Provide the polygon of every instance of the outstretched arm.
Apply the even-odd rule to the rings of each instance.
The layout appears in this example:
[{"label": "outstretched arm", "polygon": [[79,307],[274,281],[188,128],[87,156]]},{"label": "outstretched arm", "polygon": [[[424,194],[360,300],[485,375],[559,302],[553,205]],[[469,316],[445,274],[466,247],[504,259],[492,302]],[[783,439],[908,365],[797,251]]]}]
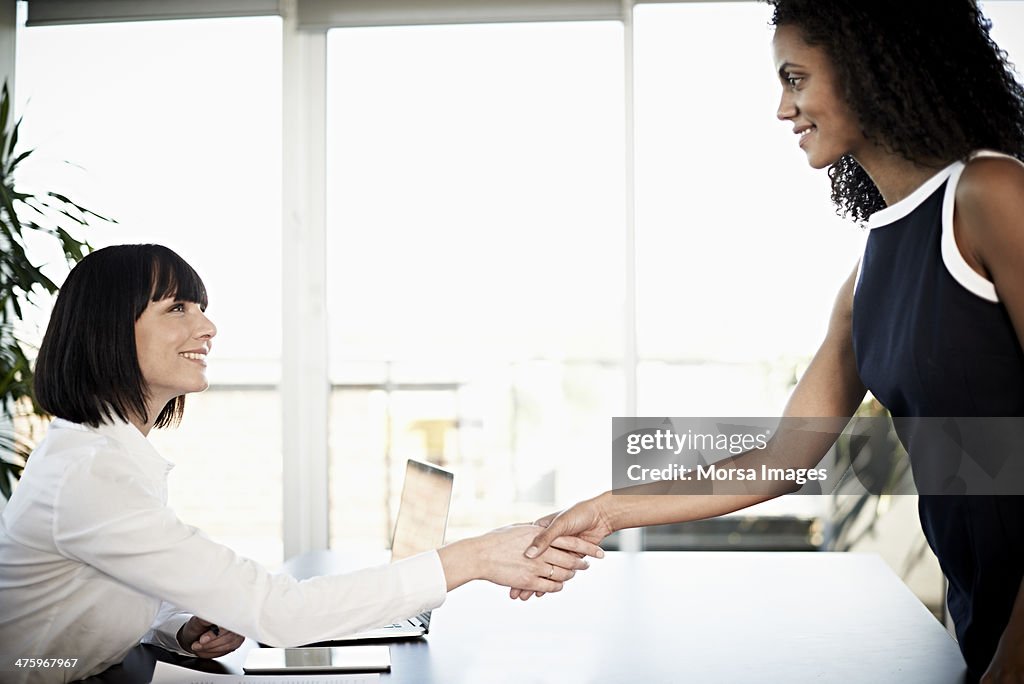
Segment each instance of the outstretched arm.
[{"label": "outstretched arm", "polygon": [[[537,522],[548,528],[534,539],[526,555],[532,557],[544,552],[556,537],[578,536],[595,543],[619,529],[709,518],[744,508],[780,495],[786,491],[769,493],[668,496],[663,494],[689,494],[690,483],[660,482],[604,493]],[[859,405],[866,391],[857,372],[852,343],[852,305],[856,274],[855,270],[839,291],[832,313],[826,338],[794,390],[784,410],[783,418],[836,417],[844,425]],[[766,449],[746,453],[725,462],[736,468],[760,467],[760,463],[776,464],[783,460],[787,467],[812,467],[821,460],[834,441],[835,434],[801,432],[791,437],[771,439]]]}]

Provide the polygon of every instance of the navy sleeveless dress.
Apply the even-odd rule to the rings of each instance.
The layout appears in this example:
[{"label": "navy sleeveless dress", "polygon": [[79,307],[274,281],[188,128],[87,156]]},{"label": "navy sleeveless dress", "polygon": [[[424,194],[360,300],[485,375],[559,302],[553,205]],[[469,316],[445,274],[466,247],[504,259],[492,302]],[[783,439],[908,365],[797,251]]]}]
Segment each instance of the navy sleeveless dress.
[{"label": "navy sleeveless dress", "polygon": [[[863,383],[896,419],[904,417],[959,417],[1024,416],[1024,353],[1004,306],[999,302],[994,287],[963,260],[953,237],[953,208],[956,186],[965,165],[958,161],[937,174],[907,198],[873,215],[867,224],[870,230],[857,281],[853,309],[853,343],[858,370]],[[1024,496],[919,496],[919,512],[924,533],[949,582],[947,601],[971,680],[979,679],[989,664],[1008,620],[1024,574]],[[928,466],[928,453],[914,453],[913,444],[903,438],[915,472]]]}]

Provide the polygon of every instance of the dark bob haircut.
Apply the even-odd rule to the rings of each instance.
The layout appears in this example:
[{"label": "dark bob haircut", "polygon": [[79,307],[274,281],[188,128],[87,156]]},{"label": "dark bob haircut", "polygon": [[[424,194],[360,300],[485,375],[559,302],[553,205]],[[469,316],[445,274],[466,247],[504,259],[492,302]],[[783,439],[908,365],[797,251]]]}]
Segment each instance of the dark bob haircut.
[{"label": "dark bob haircut", "polygon": [[[72,269],[58,295],[37,359],[34,384],[36,399],[41,407],[54,416],[95,427],[116,417],[127,423],[133,416],[148,422],[146,403],[148,389],[139,366],[135,337],[135,324],[150,302],[170,297],[199,304],[205,311],[208,302],[206,288],[196,272],[175,252],[161,245],[131,244],[104,248],[88,255]],[[184,395],[167,402],[157,417],[155,427],[176,426],[184,413]]]},{"label": "dark bob haircut", "polygon": [[[973,0],[767,0],[774,9],[771,24],[797,26],[807,43],[824,49],[836,71],[845,100],[859,120],[866,136],[909,160],[934,167],[964,159],[977,149],[993,149],[1024,160],[1024,91],[1005,55],[990,38],[991,22],[984,17]],[[853,158],[846,155],[829,168],[833,200],[839,213],[861,222],[886,205],[873,181]]]}]

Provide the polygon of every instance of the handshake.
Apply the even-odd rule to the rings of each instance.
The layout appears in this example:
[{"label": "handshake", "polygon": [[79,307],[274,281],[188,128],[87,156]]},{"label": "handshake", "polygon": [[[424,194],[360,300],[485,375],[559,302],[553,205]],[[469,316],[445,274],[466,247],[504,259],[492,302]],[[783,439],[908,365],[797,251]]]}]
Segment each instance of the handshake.
[{"label": "handshake", "polygon": [[[613,529],[601,497],[577,503],[563,512],[548,515],[531,524],[517,524],[497,529],[479,536],[456,541],[438,549],[448,592],[473,580],[482,579],[510,588],[510,598],[523,600],[561,590],[565,582],[573,578],[577,571],[588,568],[586,557],[602,558],[605,554],[598,545]],[[178,631],[177,640],[182,649],[202,658],[216,658],[238,648],[244,640],[242,636],[198,617],[192,617]]]},{"label": "handshake", "polygon": [[455,542],[438,550],[449,591],[471,580],[484,579],[510,588],[510,598],[522,600],[561,590],[565,582],[573,578],[576,572],[589,567],[585,557],[602,558],[605,552],[596,544],[613,531],[592,500],[582,502],[563,512],[546,516],[531,524],[521,524],[500,528],[479,536]]}]

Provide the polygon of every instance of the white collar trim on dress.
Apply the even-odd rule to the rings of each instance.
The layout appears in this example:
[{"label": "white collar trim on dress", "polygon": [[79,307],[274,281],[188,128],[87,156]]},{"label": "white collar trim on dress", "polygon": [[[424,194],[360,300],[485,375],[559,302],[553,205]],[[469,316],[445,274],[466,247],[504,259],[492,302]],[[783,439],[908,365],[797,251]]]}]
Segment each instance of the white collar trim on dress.
[{"label": "white collar trim on dress", "polygon": [[941,170],[927,180],[909,195],[896,203],[872,214],[867,221],[867,228],[874,229],[888,225],[908,215],[915,209],[937,189],[943,184],[958,165],[962,165],[961,161],[956,161]]}]

